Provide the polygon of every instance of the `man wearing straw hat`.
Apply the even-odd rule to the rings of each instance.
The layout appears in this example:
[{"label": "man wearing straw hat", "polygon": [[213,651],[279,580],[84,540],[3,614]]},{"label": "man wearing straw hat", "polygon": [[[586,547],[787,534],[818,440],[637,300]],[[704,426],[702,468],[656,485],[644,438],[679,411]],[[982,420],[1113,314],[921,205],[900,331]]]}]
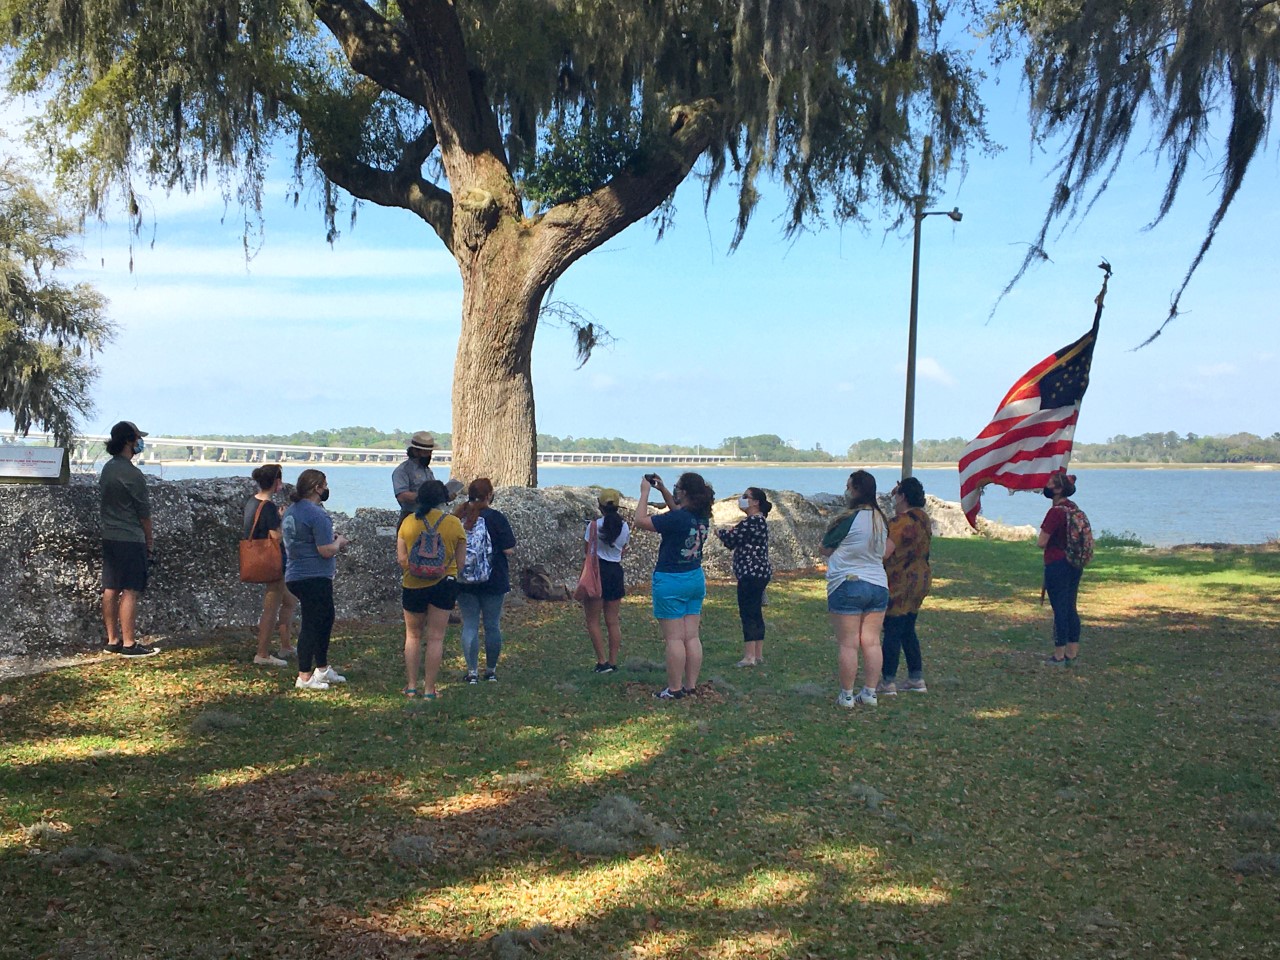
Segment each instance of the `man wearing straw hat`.
[{"label": "man wearing straw hat", "polygon": [[[435,443],[434,435],[426,431],[418,431],[412,435],[406,454],[406,460],[395,469],[392,476],[393,488],[402,521],[415,510],[417,503],[417,491],[425,481],[436,479],[430,465]],[[445,485],[451,501],[464,486],[457,479],[450,479]]]}]

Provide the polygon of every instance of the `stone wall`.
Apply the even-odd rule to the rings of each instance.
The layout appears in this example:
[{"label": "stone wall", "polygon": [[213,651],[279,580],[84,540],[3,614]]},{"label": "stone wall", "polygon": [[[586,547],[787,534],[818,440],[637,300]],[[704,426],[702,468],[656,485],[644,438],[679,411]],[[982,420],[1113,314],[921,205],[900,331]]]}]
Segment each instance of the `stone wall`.
[{"label": "stone wall", "polygon": [[[0,486],[0,657],[57,654],[98,647],[104,639],[100,608],[100,542],[97,478],[74,475],[69,486]],[[244,503],[254,490],[251,481],[238,478],[170,481],[147,477],[153,508],[156,555],[150,586],[139,609],[139,631],[149,637],[192,635],[220,627],[255,624],[260,611],[261,588],[238,581],[237,555]],[[593,492],[582,488],[554,487],[542,489],[500,488],[494,505],[510,518],[518,543],[511,570],[516,583],[522,568],[542,564],[554,580],[575,584],[582,562],[581,539],[587,520],[598,515]],[[353,542],[338,558],[335,599],[340,620],[399,621],[399,569],[395,560],[394,529],[399,515],[389,510],[361,509],[352,517],[334,513],[335,527]],[[817,546],[838,498],[806,498],[791,492],[770,493],[776,507],[770,515],[771,559],[777,571],[805,570],[818,564]],[[645,585],[655,562],[658,537],[637,531],[624,561],[628,584]],[[957,505],[930,498],[928,506],[938,536],[972,535]],[[710,578],[730,578],[730,555],[714,536],[705,551],[705,568]],[[716,503],[712,520],[718,527],[740,520],[736,499]],[[623,500],[623,515],[630,517],[635,501]],[[1032,527],[1014,533],[1035,536]]]}]

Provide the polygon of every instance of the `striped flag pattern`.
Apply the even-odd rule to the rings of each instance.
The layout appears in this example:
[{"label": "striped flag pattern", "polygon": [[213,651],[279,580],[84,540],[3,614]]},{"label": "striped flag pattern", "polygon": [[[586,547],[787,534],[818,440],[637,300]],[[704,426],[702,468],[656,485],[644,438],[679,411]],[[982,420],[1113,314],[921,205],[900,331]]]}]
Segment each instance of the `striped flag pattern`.
[{"label": "striped flag pattern", "polygon": [[980,511],[982,490],[991,483],[1013,490],[1041,490],[1052,472],[1068,465],[1081,402],[1089,382],[1089,372],[1098,329],[1097,319],[1087,334],[1038,363],[1017,380],[1001,402],[992,420],[965,449],[959,463],[961,502],[967,519],[974,528]]}]

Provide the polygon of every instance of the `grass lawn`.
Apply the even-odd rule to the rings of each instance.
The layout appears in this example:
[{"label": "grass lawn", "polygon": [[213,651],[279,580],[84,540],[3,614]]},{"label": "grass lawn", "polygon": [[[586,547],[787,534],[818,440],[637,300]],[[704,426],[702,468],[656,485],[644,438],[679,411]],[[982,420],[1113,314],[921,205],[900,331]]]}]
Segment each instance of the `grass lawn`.
[{"label": "grass lawn", "polygon": [[77,958],[406,957],[709,958],[1280,957],[1280,552],[1273,550],[1161,553],[1102,548],[1084,577],[1082,658],[1073,669],[1044,668],[1050,613],[1039,606],[1038,553],[1031,544],[935,540],[935,590],[919,619],[929,692],[882,699],[879,708],[839,709],[821,579],[781,579],[770,588],[765,667],[734,670],[741,648],[732,584],[713,587],[703,624],[708,689],[698,698],[663,705],[649,696],[662,683],[660,638],[644,597],[629,598],[624,607],[624,671],[598,677],[577,608],[537,603],[508,612],[499,684],[460,685],[457,627],[450,628],[441,700],[407,703],[400,698],[402,628],[392,625],[339,626],[331,653],[351,682],[326,694],[295,693],[290,672],[255,668],[244,630],[140,662],[119,661],[0,683],[0,956]]}]

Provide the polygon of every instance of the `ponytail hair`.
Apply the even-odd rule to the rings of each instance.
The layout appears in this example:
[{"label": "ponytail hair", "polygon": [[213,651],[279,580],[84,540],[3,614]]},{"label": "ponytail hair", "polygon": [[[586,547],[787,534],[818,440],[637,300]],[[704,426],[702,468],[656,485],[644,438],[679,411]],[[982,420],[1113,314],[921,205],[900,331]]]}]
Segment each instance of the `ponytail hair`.
[{"label": "ponytail hair", "polygon": [[603,516],[603,521],[600,528],[600,539],[610,546],[614,546],[618,536],[622,533],[623,523],[617,503],[600,503],[599,507]]},{"label": "ponytail hair", "polygon": [[773,508],[773,504],[769,500],[766,493],[762,488],[752,487],[748,487],[745,492],[749,498],[756,501],[763,515],[767,516]]},{"label": "ponytail hair", "polygon": [[290,502],[297,503],[308,497],[326,482],[326,476],[322,471],[315,469],[305,469],[300,475],[293,491],[289,496]]},{"label": "ponytail hair", "polygon": [[456,508],[454,512],[463,522],[464,529],[471,530],[484,508],[484,501],[494,493],[494,486],[489,478],[478,478],[470,483],[468,487],[468,500]]},{"label": "ponytail hair", "polygon": [[251,476],[262,491],[270,491],[282,477],[282,467],[278,464],[267,464],[253,469]]}]

